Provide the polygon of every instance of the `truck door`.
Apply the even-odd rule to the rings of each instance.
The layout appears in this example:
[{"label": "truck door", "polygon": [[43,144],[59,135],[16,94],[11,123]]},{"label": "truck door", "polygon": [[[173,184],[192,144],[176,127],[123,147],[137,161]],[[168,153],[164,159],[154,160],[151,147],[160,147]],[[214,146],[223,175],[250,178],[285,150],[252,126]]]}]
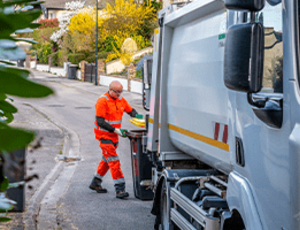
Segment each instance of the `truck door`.
[{"label": "truck door", "polygon": [[[235,146],[235,160],[233,168],[236,173],[248,181],[252,191],[259,217],[265,229],[279,230],[284,229],[297,229],[291,228],[289,219],[291,203],[290,190],[290,175],[289,138],[292,132],[291,125],[291,115],[293,108],[290,97],[291,89],[289,78],[295,76],[289,67],[293,62],[290,48],[292,40],[289,33],[291,26],[285,17],[287,17],[287,8],[283,8],[281,1],[266,1],[264,8],[260,11],[255,13],[255,22],[259,22],[263,25],[264,37],[264,59],[262,89],[257,93],[247,94],[239,92],[230,91],[229,95],[231,107],[233,108],[230,123],[234,124]],[[250,22],[250,13],[242,13],[243,22]],[[295,104],[299,113],[299,99]],[[249,103],[249,101],[255,101],[256,105]],[[265,106],[258,106],[261,102]],[[236,14],[241,16],[241,12]],[[297,121],[299,124],[299,115]]]}]

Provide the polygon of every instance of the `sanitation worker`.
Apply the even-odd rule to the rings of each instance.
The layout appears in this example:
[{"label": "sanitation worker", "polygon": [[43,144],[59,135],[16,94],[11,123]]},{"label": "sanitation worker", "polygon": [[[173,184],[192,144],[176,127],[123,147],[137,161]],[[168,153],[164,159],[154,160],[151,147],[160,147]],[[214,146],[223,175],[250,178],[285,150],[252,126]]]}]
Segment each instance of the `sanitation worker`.
[{"label": "sanitation worker", "polygon": [[122,84],[118,81],[113,81],[109,86],[109,91],[99,97],[95,106],[96,112],[96,116],[94,126],[95,137],[100,143],[100,147],[102,150],[102,158],[95,173],[89,188],[99,193],[105,193],[108,191],[101,186],[102,179],[109,169],[114,183],[116,193],[116,197],[121,199],[130,196],[125,190],[125,182],[123,173],[122,173],[120,161],[116,150],[118,146],[118,136],[126,137],[127,130],[121,128],[122,117],[124,111],[132,117],[139,117],[143,116],[138,114],[121,95],[123,90]]}]

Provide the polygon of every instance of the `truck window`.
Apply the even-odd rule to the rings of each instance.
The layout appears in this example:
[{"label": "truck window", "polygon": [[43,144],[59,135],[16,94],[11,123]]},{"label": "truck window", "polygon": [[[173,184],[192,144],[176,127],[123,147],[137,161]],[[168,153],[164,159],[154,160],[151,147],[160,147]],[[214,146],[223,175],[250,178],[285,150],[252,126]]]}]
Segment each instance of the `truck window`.
[{"label": "truck window", "polygon": [[282,20],[283,22],[282,13],[282,5],[281,0],[267,0],[264,9],[256,14],[256,21],[262,23],[264,27],[265,42],[264,49],[264,58],[263,81],[263,87],[262,91],[272,93],[283,93],[283,53],[282,30]]}]

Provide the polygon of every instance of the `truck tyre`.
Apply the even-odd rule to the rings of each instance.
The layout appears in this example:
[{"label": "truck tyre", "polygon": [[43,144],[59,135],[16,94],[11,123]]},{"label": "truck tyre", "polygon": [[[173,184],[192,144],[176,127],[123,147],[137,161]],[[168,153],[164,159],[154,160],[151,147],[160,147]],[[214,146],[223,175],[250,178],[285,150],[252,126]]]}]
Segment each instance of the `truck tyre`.
[{"label": "truck tyre", "polygon": [[161,221],[160,228],[162,230],[175,230],[174,225],[170,219],[170,207],[171,209],[170,202],[170,195],[169,186],[165,179],[162,185],[161,194],[161,198],[160,213],[160,217]]}]

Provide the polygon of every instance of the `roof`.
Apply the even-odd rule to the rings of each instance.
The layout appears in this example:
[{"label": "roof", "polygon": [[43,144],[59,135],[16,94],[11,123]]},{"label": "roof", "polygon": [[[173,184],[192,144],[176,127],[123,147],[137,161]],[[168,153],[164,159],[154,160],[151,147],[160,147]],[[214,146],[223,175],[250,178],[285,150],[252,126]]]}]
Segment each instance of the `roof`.
[{"label": "roof", "polygon": [[[67,2],[72,2],[72,0],[45,0],[43,4],[46,8],[57,9],[64,9]],[[95,6],[96,4],[96,0],[85,0],[85,6]],[[103,8],[103,2],[102,0],[100,4],[100,1],[98,7],[101,8]],[[74,0],[76,1],[78,0]]]},{"label": "roof", "polygon": [[46,1],[42,4],[47,8],[51,8],[64,9],[65,7],[65,3],[70,2],[70,0],[44,0]]}]

